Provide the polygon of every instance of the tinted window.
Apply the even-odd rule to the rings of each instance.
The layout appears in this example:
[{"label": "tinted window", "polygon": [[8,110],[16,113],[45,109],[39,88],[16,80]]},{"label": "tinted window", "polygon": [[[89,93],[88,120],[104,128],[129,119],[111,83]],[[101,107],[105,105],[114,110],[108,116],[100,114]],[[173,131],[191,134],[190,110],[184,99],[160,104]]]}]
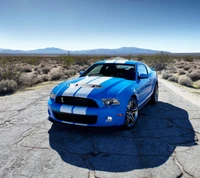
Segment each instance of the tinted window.
[{"label": "tinted window", "polygon": [[103,63],[105,64],[96,64],[90,67],[82,76],[104,76],[113,77],[124,78],[130,80],[135,80],[135,65],[131,65],[112,63],[113,64],[107,63]]},{"label": "tinted window", "polygon": [[141,63],[138,67],[138,75],[143,74],[148,74],[147,71],[146,67],[142,64]]}]

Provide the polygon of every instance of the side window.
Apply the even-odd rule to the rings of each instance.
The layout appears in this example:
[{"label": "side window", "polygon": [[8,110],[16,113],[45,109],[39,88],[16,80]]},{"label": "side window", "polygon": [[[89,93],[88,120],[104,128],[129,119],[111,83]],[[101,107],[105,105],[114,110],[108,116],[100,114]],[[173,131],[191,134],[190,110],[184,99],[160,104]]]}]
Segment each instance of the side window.
[{"label": "side window", "polygon": [[141,63],[138,67],[138,75],[143,74],[148,74],[146,67],[142,64]]}]

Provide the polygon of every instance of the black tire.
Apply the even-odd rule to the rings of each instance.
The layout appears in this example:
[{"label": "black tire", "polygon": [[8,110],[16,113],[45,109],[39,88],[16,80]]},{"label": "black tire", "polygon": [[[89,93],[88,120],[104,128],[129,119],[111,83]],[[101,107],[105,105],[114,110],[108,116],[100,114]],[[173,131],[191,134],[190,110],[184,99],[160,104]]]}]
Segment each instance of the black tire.
[{"label": "black tire", "polygon": [[159,91],[158,84],[156,84],[154,90],[154,91],[151,97],[151,100],[150,100],[152,104],[157,104],[158,102]]},{"label": "black tire", "polygon": [[124,128],[126,129],[130,129],[134,127],[138,118],[138,115],[139,111],[137,101],[133,98],[131,98],[128,103],[127,106],[126,110],[126,114],[124,124]]}]

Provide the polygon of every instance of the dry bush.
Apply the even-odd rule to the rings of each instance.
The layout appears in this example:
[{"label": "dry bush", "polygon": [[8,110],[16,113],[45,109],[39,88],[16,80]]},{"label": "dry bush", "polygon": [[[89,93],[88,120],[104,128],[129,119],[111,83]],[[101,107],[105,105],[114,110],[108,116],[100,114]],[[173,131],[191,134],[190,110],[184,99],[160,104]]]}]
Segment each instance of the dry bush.
[{"label": "dry bush", "polygon": [[48,74],[49,73],[51,69],[48,67],[43,67],[42,70],[43,74]]},{"label": "dry bush", "polygon": [[64,70],[64,75],[68,77],[67,78],[75,75],[76,73],[76,71],[74,70]]},{"label": "dry bush", "polygon": [[188,65],[184,67],[184,70],[189,71],[187,70],[191,69],[191,65]]},{"label": "dry bush", "polygon": [[35,72],[35,74],[42,74],[43,73],[41,68],[38,68]]},{"label": "dry bush", "polygon": [[173,75],[171,74],[167,71],[166,70],[162,70],[161,74],[163,79],[167,79]]},{"label": "dry bush", "polygon": [[13,80],[17,82],[21,74],[21,72],[17,64],[15,64],[9,61],[0,61],[0,81],[3,80]]},{"label": "dry bush", "polygon": [[177,73],[177,69],[176,66],[170,65],[166,67],[166,71],[167,70],[171,73]]},{"label": "dry bush", "polygon": [[184,59],[185,61],[192,62],[194,60],[194,56],[188,55],[189,56],[185,56]]},{"label": "dry bush", "polygon": [[192,68],[188,70],[188,73],[190,73],[194,70]]},{"label": "dry bush", "polygon": [[178,83],[179,76],[174,75],[170,77],[169,76],[168,80],[174,82]]},{"label": "dry bush", "polygon": [[45,67],[45,64],[41,64],[40,67]]},{"label": "dry bush", "polygon": [[32,72],[32,66],[28,65],[24,65],[26,66],[21,66],[20,69],[21,72],[27,72],[25,73]]},{"label": "dry bush", "polygon": [[50,80],[49,75],[45,74],[38,76],[38,78],[40,82],[40,83],[45,82]]},{"label": "dry bush", "polygon": [[39,66],[35,66],[33,70],[36,71],[38,70]]},{"label": "dry bush", "polygon": [[19,79],[19,84],[22,88],[26,87],[30,87],[40,82],[38,78],[37,79],[37,75],[33,74],[29,75],[21,75]]},{"label": "dry bush", "polygon": [[11,79],[12,80],[4,80],[0,81],[0,95],[9,94],[10,94],[17,90],[17,82]]},{"label": "dry bush", "polygon": [[195,81],[200,80],[200,71],[194,71],[186,75],[192,79],[192,81]]},{"label": "dry bush", "polygon": [[178,80],[178,83],[185,86],[192,87],[193,86],[193,82],[192,81],[189,77],[185,76],[180,76]]},{"label": "dry bush", "polygon": [[62,78],[63,77],[63,73],[60,71],[55,71],[50,74],[50,79],[53,80],[58,80]]},{"label": "dry bush", "polygon": [[183,75],[187,73],[184,71],[185,70],[180,69],[179,68],[178,73],[179,75]]}]

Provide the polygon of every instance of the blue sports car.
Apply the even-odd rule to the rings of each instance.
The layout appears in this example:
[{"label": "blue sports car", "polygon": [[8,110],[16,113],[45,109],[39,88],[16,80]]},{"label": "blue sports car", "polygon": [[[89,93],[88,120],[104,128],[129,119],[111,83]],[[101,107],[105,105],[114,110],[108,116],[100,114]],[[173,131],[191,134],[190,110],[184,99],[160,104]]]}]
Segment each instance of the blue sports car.
[{"label": "blue sports car", "polygon": [[75,125],[100,127],[111,126],[120,126],[122,125],[126,128],[132,128],[135,124],[138,118],[138,110],[150,100],[152,103],[156,104],[158,100],[158,80],[156,71],[142,62],[129,60],[104,60],[106,61],[101,61],[94,64],[85,71],[80,72],[80,77],[72,80],[68,80],[61,83],[54,88],[51,93],[48,102],[48,107],[49,121]]}]

